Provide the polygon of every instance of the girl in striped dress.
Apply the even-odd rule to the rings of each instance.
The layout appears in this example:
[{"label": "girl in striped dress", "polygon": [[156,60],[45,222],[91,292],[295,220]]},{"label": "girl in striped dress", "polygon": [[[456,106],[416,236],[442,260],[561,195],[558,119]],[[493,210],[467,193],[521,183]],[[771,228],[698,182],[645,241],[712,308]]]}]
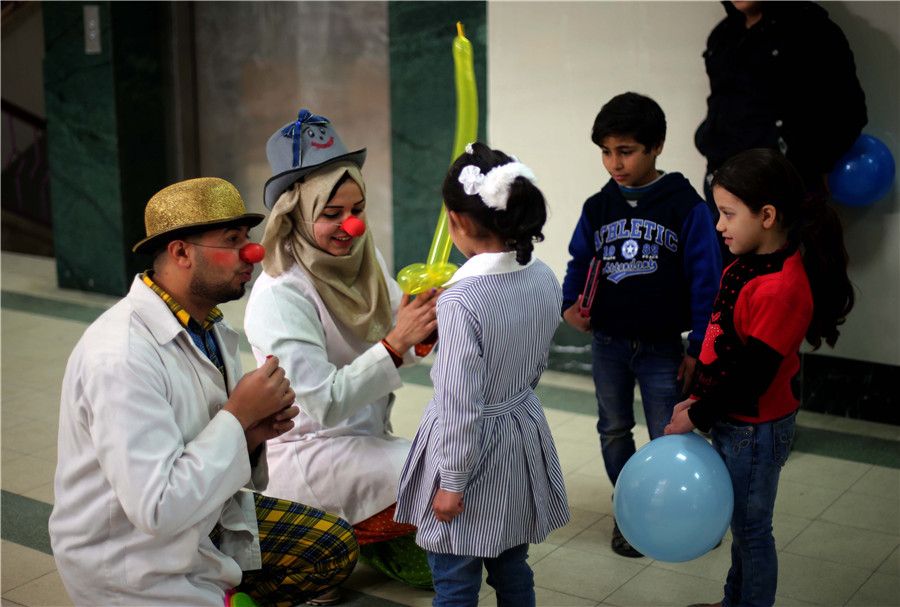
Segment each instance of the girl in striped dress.
[{"label": "girl in striped dress", "polygon": [[533,575],[526,561],[528,544],[542,542],[549,532],[568,523],[569,513],[563,479],[551,433],[534,389],[547,366],[549,347],[559,321],[561,294],[558,280],[548,266],[532,257],[533,242],[541,240],[546,214],[545,201],[530,170],[514,158],[477,142],[456,160],[444,181],[442,192],[448,215],[450,237],[468,260],[447,284],[437,303],[439,346],[431,375],[436,391],[425,411],[401,477],[395,520],[418,526],[416,543],[427,550],[436,593],[434,607],[477,605],[483,566],[488,570],[487,582],[495,589],[499,605],[522,606],[535,605]]}]

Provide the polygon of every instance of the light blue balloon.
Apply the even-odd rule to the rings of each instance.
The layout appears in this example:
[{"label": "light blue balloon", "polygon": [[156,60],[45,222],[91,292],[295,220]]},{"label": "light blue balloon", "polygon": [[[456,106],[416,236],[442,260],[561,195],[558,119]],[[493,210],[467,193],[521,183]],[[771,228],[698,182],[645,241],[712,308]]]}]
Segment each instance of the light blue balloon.
[{"label": "light blue balloon", "polygon": [[861,134],[851,148],[835,165],[828,177],[829,188],[834,199],[849,206],[867,206],[884,197],[890,189],[894,181],[896,168],[893,156],[885,144],[871,135]]},{"label": "light blue balloon", "polygon": [[723,537],[730,524],[734,502],[733,490],[729,473],[721,457],[707,441],[696,433],[662,436],[643,446],[627,461],[618,478],[614,494],[615,517],[621,532],[631,545],[648,557],[667,562],[681,562],[698,558],[716,546]]}]

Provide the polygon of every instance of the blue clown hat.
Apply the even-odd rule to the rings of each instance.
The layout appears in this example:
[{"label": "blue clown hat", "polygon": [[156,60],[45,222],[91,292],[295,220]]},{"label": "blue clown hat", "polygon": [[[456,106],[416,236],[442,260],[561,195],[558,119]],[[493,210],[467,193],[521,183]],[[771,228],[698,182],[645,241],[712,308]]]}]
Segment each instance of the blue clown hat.
[{"label": "blue clown hat", "polygon": [[339,160],[348,160],[362,167],[366,157],[366,148],[350,153],[339,137],[331,122],[326,118],[312,114],[306,109],[300,111],[297,120],[286,125],[274,133],[267,142],[266,152],[273,175],[266,183],[264,189],[264,202],[266,207],[271,210],[281,194],[307,174],[328,163]]}]

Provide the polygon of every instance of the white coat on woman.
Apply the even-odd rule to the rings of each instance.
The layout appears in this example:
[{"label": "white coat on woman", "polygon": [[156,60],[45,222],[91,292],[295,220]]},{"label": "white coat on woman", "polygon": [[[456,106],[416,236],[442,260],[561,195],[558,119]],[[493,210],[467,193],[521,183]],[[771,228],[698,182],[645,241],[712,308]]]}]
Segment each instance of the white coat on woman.
[{"label": "white coat on woman", "polygon": [[[402,386],[400,374],[382,343],[370,343],[356,336],[329,311],[312,282],[298,263],[276,277],[262,273],[252,288],[245,314],[244,327],[258,364],[262,364],[268,354],[277,356],[291,383],[300,410],[293,429],[268,442],[270,479],[266,494],[295,501],[336,514],[354,524],[373,516],[395,502],[400,474],[410,447],[409,440],[393,435],[390,419],[394,396],[392,392]],[[378,262],[384,274],[395,323],[402,293],[395,280],[389,275],[382,254],[376,250]],[[411,351],[405,354],[405,360],[412,363],[418,360]]]}]

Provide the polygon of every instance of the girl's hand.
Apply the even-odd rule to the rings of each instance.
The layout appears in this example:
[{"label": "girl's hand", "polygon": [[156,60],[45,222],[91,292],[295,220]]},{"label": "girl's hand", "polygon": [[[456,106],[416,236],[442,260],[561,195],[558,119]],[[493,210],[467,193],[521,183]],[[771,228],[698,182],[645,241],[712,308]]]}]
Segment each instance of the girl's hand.
[{"label": "girl's hand", "polygon": [[432,508],[435,515],[438,520],[444,522],[448,522],[463,512],[465,506],[463,501],[461,492],[452,492],[441,489],[439,489],[433,501]]},{"label": "girl's hand", "polygon": [[691,421],[688,412],[691,405],[697,400],[689,398],[676,405],[674,409],[670,424],[665,427],[664,435],[677,434],[683,434],[692,431],[695,427]]},{"label": "girl's hand", "polygon": [[583,296],[579,295],[577,301],[563,312],[563,319],[569,324],[580,331],[587,333],[590,333],[591,327],[590,320],[590,316],[585,317],[580,314],[579,310]]},{"label": "girl's hand", "polygon": [[403,354],[414,345],[423,341],[437,329],[436,311],[435,307],[440,290],[436,289],[431,289],[418,295],[412,301],[408,294],[404,294],[400,303],[398,311],[397,323],[385,338],[398,353]]}]

